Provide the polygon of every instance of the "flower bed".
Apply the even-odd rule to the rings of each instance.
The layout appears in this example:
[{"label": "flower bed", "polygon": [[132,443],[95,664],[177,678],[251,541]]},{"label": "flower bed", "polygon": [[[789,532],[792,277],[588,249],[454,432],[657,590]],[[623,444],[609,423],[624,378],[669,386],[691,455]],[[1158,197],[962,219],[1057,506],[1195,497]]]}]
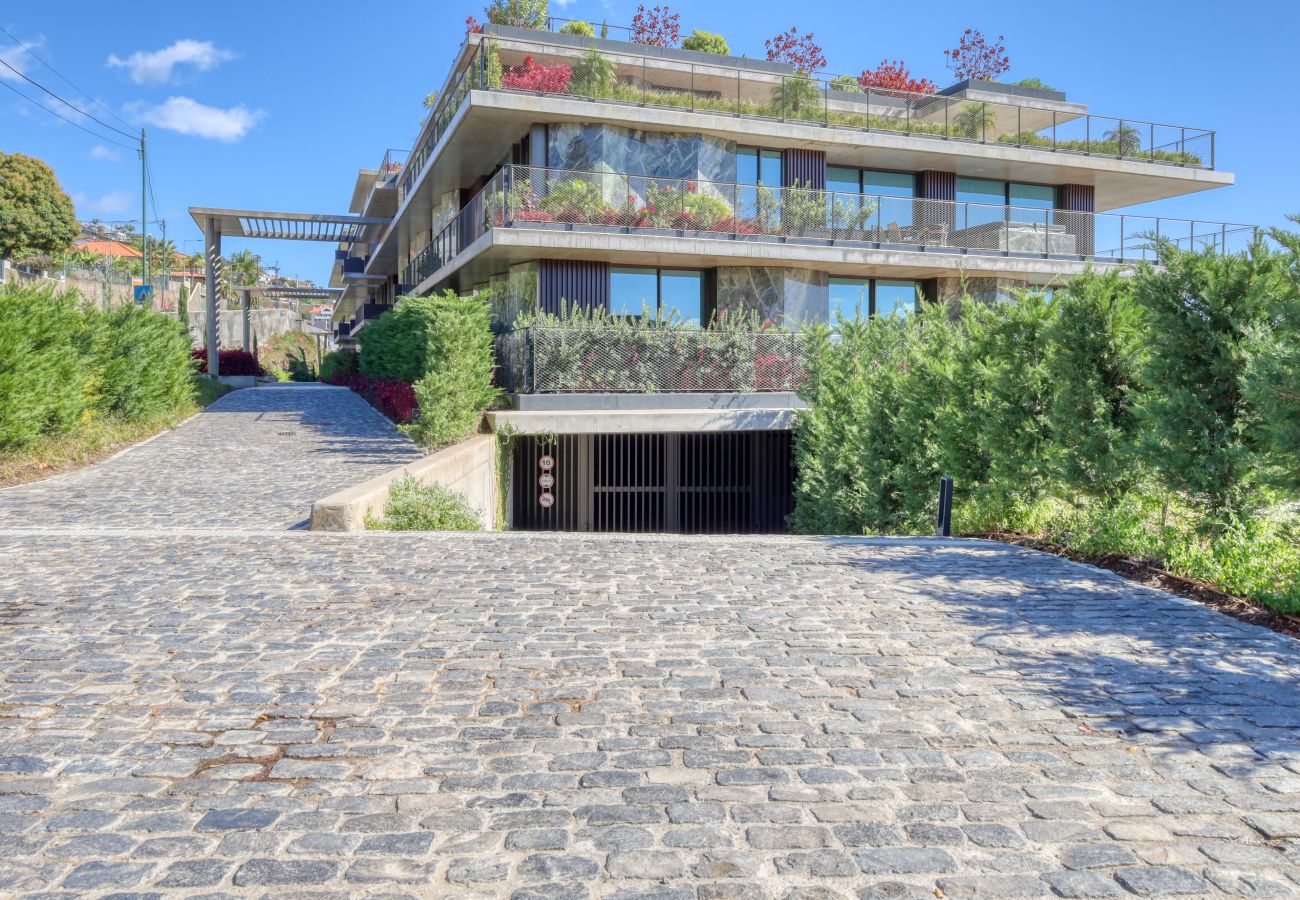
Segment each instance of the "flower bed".
[{"label": "flower bed", "polygon": [[408,424],[415,418],[419,407],[413,387],[405,382],[393,379],[373,378],[357,373],[346,377],[346,385],[352,390],[362,396],[388,418],[399,424]]}]

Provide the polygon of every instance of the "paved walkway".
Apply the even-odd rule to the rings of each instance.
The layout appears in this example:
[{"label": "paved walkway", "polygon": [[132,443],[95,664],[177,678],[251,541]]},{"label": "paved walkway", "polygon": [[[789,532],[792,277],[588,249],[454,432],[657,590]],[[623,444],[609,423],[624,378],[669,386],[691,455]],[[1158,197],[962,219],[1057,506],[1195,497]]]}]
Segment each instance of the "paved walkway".
[{"label": "paved walkway", "polygon": [[[637,898],[679,900],[1062,896],[1292,896],[1300,894],[1300,650],[1295,642],[1103,573],[1020,549],[977,542],[525,535],[315,534],[282,528],[302,505],[273,490],[267,529],[95,531],[0,527],[0,895],[63,896]],[[82,492],[91,474],[61,482]]]},{"label": "paved walkway", "polygon": [[290,527],[306,521],[312,501],[421,456],[416,447],[366,402],[347,389],[313,385],[286,385],[232,391],[189,422],[111,460],[45,481],[0,490],[0,529],[22,527],[64,527],[167,528],[236,526],[269,528]]}]

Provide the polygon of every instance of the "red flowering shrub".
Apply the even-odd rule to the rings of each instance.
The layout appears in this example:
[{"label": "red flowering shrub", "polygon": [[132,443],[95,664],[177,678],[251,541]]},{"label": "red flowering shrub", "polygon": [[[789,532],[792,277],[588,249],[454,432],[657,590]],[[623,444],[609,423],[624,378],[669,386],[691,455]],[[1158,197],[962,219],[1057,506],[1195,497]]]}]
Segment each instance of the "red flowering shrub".
[{"label": "red flowering shrub", "polygon": [[358,373],[347,377],[346,383],[349,388],[367,399],[388,418],[400,424],[409,423],[418,409],[418,403],[412,386],[400,380],[380,378],[372,378]]},{"label": "red flowering shrub", "polygon": [[[220,350],[219,355],[219,375],[248,375],[259,376],[265,374],[256,358],[252,354],[242,350]],[[199,363],[198,369],[199,373],[207,373],[207,350],[203,348],[193,349],[191,357]]]},{"label": "red flowering shrub", "polygon": [[821,47],[814,42],[812,32],[799,37],[797,27],[793,27],[789,30],[765,41],[768,60],[787,63],[800,72],[807,74],[824,69],[828,62]]},{"label": "red flowering shrub", "polygon": [[502,77],[502,87],[534,92],[562,94],[567,93],[572,76],[572,67],[562,64],[546,65],[535,62],[530,54],[526,54],[522,65],[514,67],[506,67]]},{"label": "red flowering shrub", "polygon": [[802,384],[807,378],[807,373],[795,358],[779,354],[758,354],[755,363],[755,386],[758,391],[772,391],[793,390]]},{"label": "red flowering shrub", "polygon": [[677,47],[680,34],[679,15],[670,11],[668,6],[657,6],[647,10],[644,4],[640,4],[632,21],[632,43],[663,47]]},{"label": "red flowering shrub", "polygon": [[880,89],[914,93],[933,94],[937,88],[936,84],[928,79],[912,77],[902,60],[897,60],[892,63],[883,59],[879,66],[874,70],[864,70],[857,79],[860,86],[865,89],[881,90]]},{"label": "red flowering shrub", "polygon": [[468,15],[465,22],[467,33],[479,33],[482,31],[482,27],[474,15]]},{"label": "red flowering shrub", "polygon": [[1003,40],[1005,36],[999,35],[995,41],[989,41],[979,31],[967,28],[960,39],[958,48],[943,51],[948,60],[947,66],[959,80],[968,79],[978,79],[991,80],[1010,69],[1011,65]]}]

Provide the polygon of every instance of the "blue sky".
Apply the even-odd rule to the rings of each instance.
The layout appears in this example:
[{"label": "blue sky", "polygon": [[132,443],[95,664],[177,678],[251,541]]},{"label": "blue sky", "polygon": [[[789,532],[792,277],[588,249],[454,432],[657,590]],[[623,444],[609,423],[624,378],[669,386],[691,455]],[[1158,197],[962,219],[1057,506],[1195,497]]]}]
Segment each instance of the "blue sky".
[{"label": "blue sky", "polygon": [[[182,14],[176,5],[141,1],[124,11],[53,15],[49,4],[15,4],[0,12],[0,24],[132,127],[148,127],[158,209],[178,247],[194,251],[200,234],[185,211],[191,205],[262,208],[281,211],[344,212],[357,168],[376,166],[387,147],[408,148],[416,135],[424,94],[441,86],[469,13],[483,18],[480,3],[256,3],[226,0],[214,16]],[[885,59],[904,59],[914,74],[950,84],[942,53],[968,26],[1004,36],[1013,64],[1008,80],[1037,76],[1100,114],[1217,130],[1217,166],[1237,174],[1236,186],[1154,204],[1143,210],[1171,216],[1282,225],[1288,213],[1300,212],[1300,179],[1296,178],[1300,124],[1291,92],[1294,48],[1300,40],[1300,17],[1295,0],[1261,0],[1244,8],[1209,0],[1185,0],[1177,5],[1096,0],[1088,4],[929,0],[925,3],[802,2],[796,8],[767,0],[713,0],[707,3],[674,3],[685,33],[696,27],[723,33],[734,52],[762,57],[764,39],[792,26],[813,32],[827,54],[830,71],[854,74]],[[140,173],[136,157],[42,113],[9,90],[0,90],[0,150],[38,156],[52,164],[83,219],[139,218]],[[330,246],[248,241],[248,245],[285,274],[324,280],[332,258]],[[114,126],[122,125],[0,35],[0,57]],[[552,15],[621,25],[630,22],[637,4],[623,0],[552,0]],[[7,83],[38,94],[1,67]]]}]

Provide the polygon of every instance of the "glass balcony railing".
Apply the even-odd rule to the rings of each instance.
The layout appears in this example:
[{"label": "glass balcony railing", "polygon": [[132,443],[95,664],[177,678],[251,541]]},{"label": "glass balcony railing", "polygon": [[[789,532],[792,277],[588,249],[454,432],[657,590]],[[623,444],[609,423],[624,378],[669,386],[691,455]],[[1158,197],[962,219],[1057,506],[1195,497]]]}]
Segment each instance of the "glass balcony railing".
[{"label": "glass balcony railing", "polygon": [[513,33],[472,35],[473,49],[455,73],[402,173],[401,196],[407,195],[471,89],[586,98],[640,107],[657,107],[746,118],[817,125],[858,132],[883,132],[948,141],[993,144],[1182,167],[1214,169],[1216,136],[1212,130],[1076,112],[1069,105],[1008,93],[1003,85],[972,83],[967,92],[951,95],[860,88],[846,82],[778,71],[779,66],[740,65],[723,56],[715,64],[637,51],[639,46],[621,41],[568,37],[565,42],[547,40],[544,32]]},{"label": "glass balcony railing", "polygon": [[492,228],[572,230],[753,241],[769,241],[926,252],[1109,262],[1157,261],[1162,243],[1185,249],[1242,252],[1262,234],[1259,226],[1172,218],[839,192],[799,187],[778,187],[657,178],[637,175],[509,166],[499,171],[482,190],[407,266],[402,283],[409,289],[431,276]]}]

